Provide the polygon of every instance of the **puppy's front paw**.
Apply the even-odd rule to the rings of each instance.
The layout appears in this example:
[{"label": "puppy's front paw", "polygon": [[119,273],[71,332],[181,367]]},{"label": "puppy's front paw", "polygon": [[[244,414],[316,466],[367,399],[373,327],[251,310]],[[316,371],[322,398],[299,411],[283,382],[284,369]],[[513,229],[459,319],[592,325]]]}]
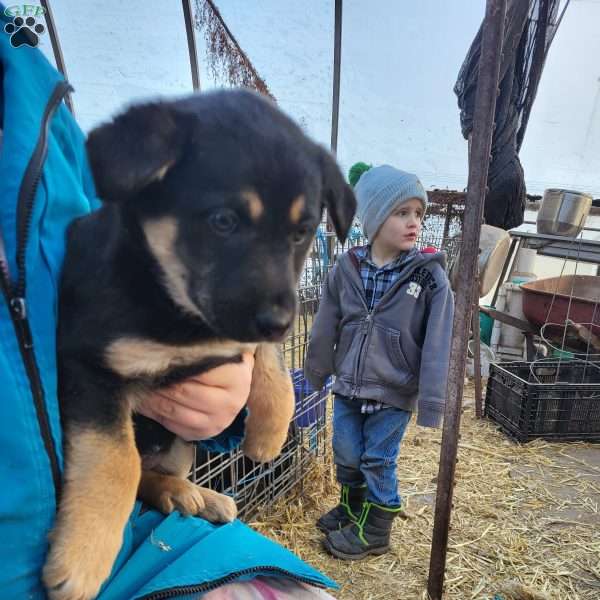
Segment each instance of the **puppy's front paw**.
[{"label": "puppy's front paw", "polygon": [[205,508],[205,504],[201,489],[190,481],[173,477],[164,478],[163,488],[159,493],[156,504],[158,509],[165,514],[169,514],[177,509],[182,515],[201,515]]},{"label": "puppy's front paw", "polygon": [[43,573],[43,580],[51,600],[91,600],[97,596],[102,585],[109,575],[122,542],[121,531],[118,535],[112,536],[107,532],[99,539],[93,536],[88,536],[84,539],[66,544],[56,543],[52,545]]},{"label": "puppy's front paw", "polygon": [[205,506],[200,515],[204,518],[212,522],[219,523],[227,523],[233,521],[237,515],[237,507],[234,500],[230,497],[206,488],[198,488],[203,498]]},{"label": "puppy's front paw", "polygon": [[287,438],[287,427],[285,431],[273,432],[270,434],[264,432],[254,433],[251,431],[247,431],[246,436],[242,444],[242,449],[245,455],[255,462],[268,462],[279,456]]},{"label": "puppy's front paw", "polygon": [[141,489],[145,492],[145,500],[167,515],[176,510],[185,515],[197,515],[215,523],[224,523],[233,521],[237,515],[237,507],[232,498],[209,489],[200,487],[188,480],[172,476],[153,473],[145,473]]}]

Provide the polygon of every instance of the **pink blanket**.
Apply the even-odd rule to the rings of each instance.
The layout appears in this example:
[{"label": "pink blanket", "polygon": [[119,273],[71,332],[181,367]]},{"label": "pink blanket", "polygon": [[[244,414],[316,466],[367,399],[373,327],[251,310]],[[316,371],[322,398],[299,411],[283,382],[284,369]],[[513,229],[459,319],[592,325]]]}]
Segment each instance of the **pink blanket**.
[{"label": "pink blanket", "polygon": [[202,600],[336,600],[329,593],[318,588],[282,578],[273,578],[259,577],[250,581],[230,584],[212,591],[202,596]]}]

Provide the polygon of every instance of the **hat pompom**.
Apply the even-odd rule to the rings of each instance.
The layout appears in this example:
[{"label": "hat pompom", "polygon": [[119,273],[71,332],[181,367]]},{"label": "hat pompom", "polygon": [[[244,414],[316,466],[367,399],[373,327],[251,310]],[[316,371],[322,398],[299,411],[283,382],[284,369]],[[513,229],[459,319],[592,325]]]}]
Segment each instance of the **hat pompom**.
[{"label": "hat pompom", "polygon": [[350,169],[348,174],[348,178],[350,185],[354,188],[358,182],[363,173],[364,173],[372,168],[372,165],[369,165],[363,162],[356,162]]}]

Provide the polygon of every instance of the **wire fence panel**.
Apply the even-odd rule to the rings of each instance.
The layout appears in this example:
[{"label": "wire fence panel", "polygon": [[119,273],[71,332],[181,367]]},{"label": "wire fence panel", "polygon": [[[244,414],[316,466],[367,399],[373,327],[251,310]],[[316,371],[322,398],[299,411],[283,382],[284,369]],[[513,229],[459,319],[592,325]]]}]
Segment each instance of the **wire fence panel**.
[{"label": "wire fence panel", "polygon": [[[257,464],[248,459],[238,450],[223,454],[211,453],[198,448],[190,479],[198,484],[232,496],[238,505],[240,517],[249,518],[292,490],[300,488],[318,461],[323,459],[328,451],[328,403],[332,381],[328,382],[324,389],[315,391],[305,379],[303,369],[306,349],[314,317],[317,312],[323,284],[329,271],[339,256],[350,248],[367,243],[358,222],[351,229],[346,243],[342,245],[325,222],[320,226],[300,279],[298,291],[298,310],[293,329],[283,346],[285,359],[294,385],[296,411],[291,424],[287,441],[280,456],[269,464]],[[422,233],[418,243],[420,247],[432,246],[447,253],[449,268],[457,258],[461,241],[462,218],[464,211],[464,193],[435,191],[428,194],[430,202],[423,225]]]}]

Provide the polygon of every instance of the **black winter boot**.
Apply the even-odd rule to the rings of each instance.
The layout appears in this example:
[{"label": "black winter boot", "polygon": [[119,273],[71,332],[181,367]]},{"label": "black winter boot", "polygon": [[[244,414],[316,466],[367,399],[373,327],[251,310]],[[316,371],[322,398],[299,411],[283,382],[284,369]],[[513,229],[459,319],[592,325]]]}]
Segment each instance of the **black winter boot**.
[{"label": "black winter boot", "polygon": [[358,520],[366,494],[367,489],[366,485],[358,487],[352,487],[343,484],[341,490],[340,502],[336,507],[320,517],[317,521],[317,526],[323,533],[327,533],[338,530],[347,525]]},{"label": "black winter boot", "polygon": [[348,524],[340,530],[330,532],[324,542],[325,547],[333,556],[345,560],[358,560],[370,555],[380,555],[386,553],[389,549],[389,544],[392,525],[394,518],[402,511],[401,507],[384,507],[365,500],[359,519],[355,522]]}]

